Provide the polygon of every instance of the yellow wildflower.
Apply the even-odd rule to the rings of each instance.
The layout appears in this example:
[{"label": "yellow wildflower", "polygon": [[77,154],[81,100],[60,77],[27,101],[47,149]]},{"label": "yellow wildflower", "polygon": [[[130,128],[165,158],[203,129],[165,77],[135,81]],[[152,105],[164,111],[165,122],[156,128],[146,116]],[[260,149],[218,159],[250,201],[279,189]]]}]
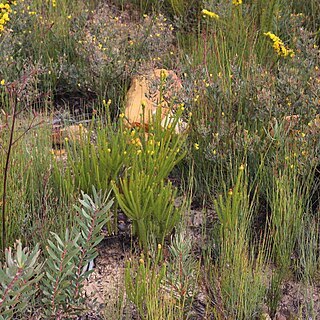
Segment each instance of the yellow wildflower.
[{"label": "yellow wildflower", "polygon": [[241,5],[242,4],[242,0],[232,0],[232,4],[236,6]]},{"label": "yellow wildflower", "polygon": [[0,83],[3,87],[5,84],[5,80],[3,78],[0,82]]},{"label": "yellow wildflower", "polygon": [[8,13],[9,12],[5,12],[2,17],[3,20],[5,21],[9,21],[10,19]]},{"label": "yellow wildflower", "polygon": [[199,150],[199,144],[198,143],[194,143],[194,148],[197,150]]},{"label": "yellow wildflower", "polygon": [[9,4],[7,2],[6,4],[0,3],[0,32],[4,31],[6,23],[10,21],[10,17],[9,14],[12,13],[12,10]]},{"label": "yellow wildflower", "polygon": [[138,137],[137,139],[136,137],[135,142],[134,144],[139,147],[143,146],[142,145],[141,141]]},{"label": "yellow wildflower", "polygon": [[294,57],[294,52],[292,49],[288,49],[280,38],[274,34],[270,32],[266,32],[268,33],[264,33],[264,35],[270,38],[273,42],[273,47],[276,53],[280,56],[284,57],[291,56],[289,57]]},{"label": "yellow wildflower", "polygon": [[202,13],[204,16],[208,16],[209,17],[217,20],[219,19],[219,15],[216,14],[216,13],[209,11],[205,9],[204,10],[203,8]]}]

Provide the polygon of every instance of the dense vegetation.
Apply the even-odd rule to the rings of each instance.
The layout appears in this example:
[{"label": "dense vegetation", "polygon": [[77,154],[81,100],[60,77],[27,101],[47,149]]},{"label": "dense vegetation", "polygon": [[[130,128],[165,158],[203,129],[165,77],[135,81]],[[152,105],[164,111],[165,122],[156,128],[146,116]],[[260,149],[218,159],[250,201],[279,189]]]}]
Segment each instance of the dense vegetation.
[{"label": "dense vegetation", "polygon": [[[131,244],[124,272],[125,295],[119,294],[118,307],[109,311],[106,304],[103,319],[153,319],[318,319],[320,315],[318,284],[320,267],[320,48],[320,2],[316,0],[166,0],[162,1],[150,0],[0,0],[0,207],[1,211],[0,319],[72,319],[89,313],[83,288],[91,271],[88,267],[98,254],[98,247],[104,237],[119,236],[119,216],[125,215],[131,228],[125,233]],[[159,68],[175,71],[183,86],[171,102],[173,114],[170,124],[163,127],[158,112],[148,127],[128,127],[123,120],[126,93],[134,76]],[[287,308],[287,315],[282,310],[284,289],[287,283],[299,284],[302,288],[294,309]],[[57,142],[51,126],[58,121],[65,127],[76,126],[77,138],[67,135]],[[165,97],[168,79],[163,76],[157,88]],[[176,134],[175,127],[182,121],[188,128]],[[132,314],[122,312],[124,304],[131,304]],[[195,215],[202,217],[196,224]]]}]

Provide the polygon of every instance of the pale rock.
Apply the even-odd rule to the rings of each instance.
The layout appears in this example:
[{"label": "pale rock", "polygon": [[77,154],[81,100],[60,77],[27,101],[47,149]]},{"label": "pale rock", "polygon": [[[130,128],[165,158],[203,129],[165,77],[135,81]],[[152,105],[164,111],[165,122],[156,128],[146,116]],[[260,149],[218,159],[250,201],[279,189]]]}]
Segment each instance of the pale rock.
[{"label": "pale rock", "polygon": [[[175,94],[179,92],[182,88],[181,80],[178,77],[172,70],[160,69],[155,69],[144,75],[135,76],[132,80],[131,85],[127,93],[125,101],[124,124],[129,127],[143,126],[147,130],[149,124],[158,111],[161,117],[161,123],[164,128],[173,123],[174,111],[176,105],[174,104]],[[184,130],[185,124],[181,123],[176,125],[176,132],[179,133]],[[160,83],[163,83],[163,92],[160,92]],[[160,98],[162,94],[163,99]]]}]

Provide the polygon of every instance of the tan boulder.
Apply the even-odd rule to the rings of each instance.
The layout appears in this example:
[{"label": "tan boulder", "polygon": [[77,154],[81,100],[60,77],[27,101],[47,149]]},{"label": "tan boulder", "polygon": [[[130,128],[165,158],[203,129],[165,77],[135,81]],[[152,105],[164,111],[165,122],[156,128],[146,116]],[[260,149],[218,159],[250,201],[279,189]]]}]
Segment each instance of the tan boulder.
[{"label": "tan boulder", "polygon": [[125,125],[130,127],[143,126],[148,130],[148,125],[152,119],[156,114],[158,109],[161,116],[161,122],[165,119],[175,107],[175,99],[176,95],[182,88],[181,80],[178,77],[172,70],[159,69],[155,69],[144,75],[135,76],[132,80],[131,85],[127,93],[126,98],[124,117],[124,121]]}]

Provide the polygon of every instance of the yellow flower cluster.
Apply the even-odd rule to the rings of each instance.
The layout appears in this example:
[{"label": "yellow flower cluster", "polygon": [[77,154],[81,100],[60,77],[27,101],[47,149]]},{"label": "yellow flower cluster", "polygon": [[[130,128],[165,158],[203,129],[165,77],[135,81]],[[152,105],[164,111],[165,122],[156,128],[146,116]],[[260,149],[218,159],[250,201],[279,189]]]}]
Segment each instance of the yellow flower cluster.
[{"label": "yellow flower cluster", "polygon": [[[10,21],[10,16],[9,16],[12,11],[12,9],[9,3],[2,3],[1,1],[0,6],[0,34],[4,29],[4,28],[8,21]],[[14,0],[13,4],[17,3]]]},{"label": "yellow flower cluster", "polygon": [[291,49],[286,48],[286,47],[280,38],[274,34],[270,32],[266,32],[268,33],[264,33],[264,35],[270,38],[273,42],[273,47],[276,53],[280,56],[284,57],[291,56],[289,57],[294,57],[294,51]]},{"label": "yellow flower cluster", "polygon": [[241,5],[242,4],[242,0],[232,0],[232,4],[236,6]]},{"label": "yellow flower cluster", "polygon": [[131,140],[131,144],[132,144],[137,147],[141,147],[142,145],[141,140],[138,138],[133,139]]},{"label": "yellow flower cluster", "polygon": [[217,19],[219,19],[219,15],[216,14],[216,13],[209,11],[205,9],[203,9],[202,12],[203,15],[206,16],[210,17],[211,18],[219,20]]}]

